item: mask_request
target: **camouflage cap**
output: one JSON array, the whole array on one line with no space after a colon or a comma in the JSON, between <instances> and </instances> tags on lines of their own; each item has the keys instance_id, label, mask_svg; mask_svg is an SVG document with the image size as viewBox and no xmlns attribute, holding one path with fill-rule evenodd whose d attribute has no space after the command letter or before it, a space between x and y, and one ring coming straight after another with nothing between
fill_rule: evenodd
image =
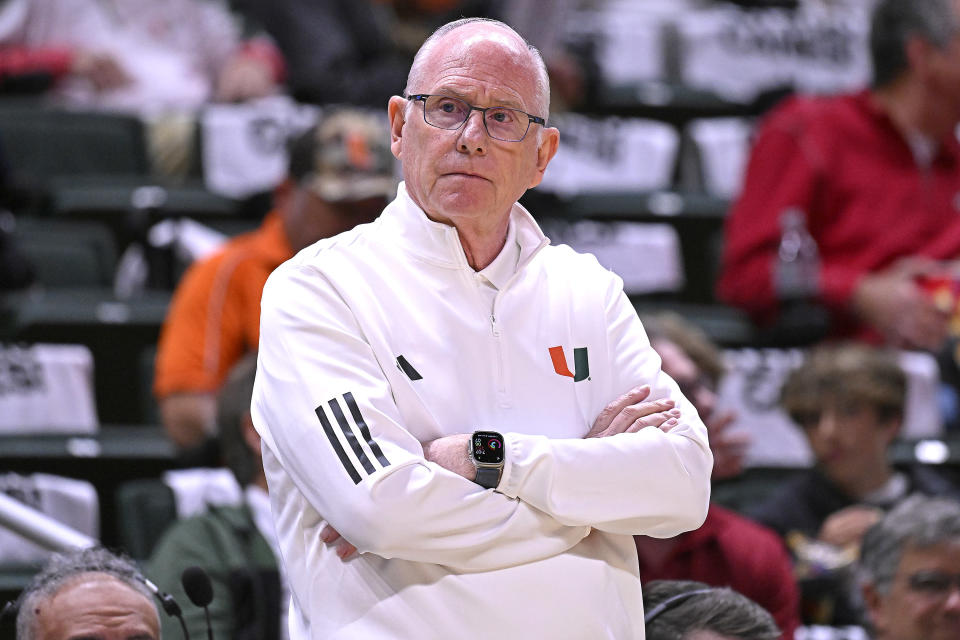
<instances>
[{"instance_id":1,"label":"camouflage cap","mask_svg":"<svg viewBox=\"0 0 960 640\"><path fill-rule=\"evenodd\" d=\"M391 197L396 193L395 160L390 149L390 131L385 113L348 108L335 108L324 111L315 127L306 134L312 137L310 168L301 182L323 199L330 202L359 200L374 197Z\"/></svg>"}]
</instances>

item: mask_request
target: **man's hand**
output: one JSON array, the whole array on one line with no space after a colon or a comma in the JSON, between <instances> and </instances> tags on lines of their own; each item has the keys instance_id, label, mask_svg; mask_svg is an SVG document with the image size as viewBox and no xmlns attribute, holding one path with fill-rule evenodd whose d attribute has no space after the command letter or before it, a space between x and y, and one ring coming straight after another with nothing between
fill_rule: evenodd
<instances>
[{"instance_id":1,"label":"man's hand","mask_svg":"<svg viewBox=\"0 0 960 640\"><path fill-rule=\"evenodd\" d=\"M750 435L742 432L731 432L729 428L736 418L735 414L728 412L719 414L715 411L712 415L704 417L704 422L707 428L710 448L714 458L714 464L712 474L712 479L722 479L735 477L741 474L743 470L745 456L750 443Z\"/></svg>"},{"instance_id":2,"label":"man's hand","mask_svg":"<svg viewBox=\"0 0 960 640\"><path fill-rule=\"evenodd\" d=\"M879 331L891 345L897 347L938 351L947 337L949 318L948 311L938 308L936 304L918 285L916 278L921 275L942 270L939 262L917 258L908 258L899 261L885 270L863 276L855 288L852 299L853 309L859 317Z\"/></svg>"},{"instance_id":3,"label":"man's hand","mask_svg":"<svg viewBox=\"0 0 960 640\"><path fill-rule=\"evenodd\" d=\"M158 406L163 427L170 440L181 450L200 446L209 437L216 433L216 395L211 392L178 392L158 400Z\"/></svg>"},{"instance_id":4,"label":"man's hand","mask_svg":"<svg viewBox=\"0 0 960 640\"><path fill-rule=\"evenodd\" d=\"M656 427L666 432L678 424L680 413L672 399L666 399L644 402L651 390L648 384L636 387L607 405L600 413L585 438L600 437L607 437L615 434L636 432L645 427Z\"/></svg>"},{"instance_id":5,"label":"man's hand","mask_svg":"<svg viewBox=\"0 0 960 640\"><path fill-rule=\"evenodd\" d=\"M336 554L343 560L347 560L355 554L357 550L354 546L344 539L334 528L329 525L325 525L321 531L320 537L323 542L334 545Z\"/></svg>"},{"instance_id":6,"label":"man's hand","mask_svg":"<svg viewBox=\"0 0 960 640\"><path fill-rule=\"evenodd\" d=\"M216 91L216 100L222 102L237 102L269 95L274 89L273 71L268 63L256 57L241 55L237 55L227 63L219 75Z\"/></svg>"},{"instance_id":7,"label":"man's hand","mask_svg":"<svg viewBox=\"0 0 960 640\"><path fill-rule=\"evenodd\" d=\"M469 457L469 441L472 434L457 434L422 443L425 460L433 462L471 481L475 479L476 469ZM356 548L342 537L331 525L325 525L321 532L320 537L323 542L334 545L337 555L343 560L347 560L356 553Z\"/></svg>"},{"instance_id":8,"label":"man's hand","mask_svg":"<svg viewBox=\"0 0 960 640\"><path fill-rule=\"evenodd\" d=\"M74 75L85 78L94 86L97 91L105 91L118 88L130 83L131 79L122 65L112 54L104 52L80 50L74 56L70 71Z\"/></svg>"},{"instance_id":9,"label":"man's hand","mask_svg":"<svg viewBox=\"0 0 960 640\"><path fill-rule=\"evenodd\" d=\"M825 520L818 535L818 539L841 548L854 544L859 544L868 528L881 519L883 511L875 507L860 505L853 505L833 513Z\"/></svg>"}]
</instances>

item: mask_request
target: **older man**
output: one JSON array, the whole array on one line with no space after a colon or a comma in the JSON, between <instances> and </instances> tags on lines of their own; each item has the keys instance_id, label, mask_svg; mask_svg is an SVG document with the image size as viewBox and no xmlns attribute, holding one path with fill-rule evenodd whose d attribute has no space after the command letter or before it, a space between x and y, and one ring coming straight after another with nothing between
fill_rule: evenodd
<instances>
[{"instance_id":1,"label":"older man","mask_svg":"<svg viewBox=\"0 0 960 640\"><path fill-rule=\"evenodd\" d=\"M820 251L819 299L832 313L833 333L913 348L939 349L949 329L949 313L924 292L920 279L953 270L960 253L960 152L954 132L960 120L960 2L956 0L878 0L870 33L874 76L873 87L850 95L792 98L765 119L757 135L741 195L727 218L722 273L717 285L720 298L750 311L760 320L770 320L778 311L776 259L783 225L789 222L789 210L801 210Z\"/></svg>"},{"instance_id":2,"label":"older man","mask_svg":"<svg viewBox=\"0 0 960 640\"><path fill-rule=\"evenodd\" d=\"M876 640L953 640L960 637L960 503L942 498L932 498L916 495L905 500L868 531L861 547L860 566L863 578L863 592L869 618Z\"/></svg>"},{"instance_id":3,"label":"older man","mask_svg":"<svg viewBox=\"0 0 960 640\"><path fill-rule=\"evenodd\" d=\"M705 427L673 381L663 373L618 277L565 247L552 247L517 199L540 181L558 145L558 131L546 125L549 89L542 59L516 33L501 23L470 19L447 24L427 40L411 67L406 95L389 102L393 152L401 161L405 183L377 221L305 249L270 276L262 302L259 365L251 413L263 440L263 457L283 559L293 593L291 638L643 638L643 611L633 534L668 536L699 526L707 510L711 461Z\"/></svg>"},{"instance_id":4,"label":"older man","mask_svg":"<svg viewBox=\"0 0 960 640\"><path fill-rule=\"evenodd\" d=\"M774 619L765 609L745 596L730 589L711 587L704 583L690 580L657 580L650 582L644 593L644 600L648 610L645 618L648 640L775 640L781 636Z\"/></svg>"},{"instance_id":5,"label":"older man","mask_svg":"<svg viewBox=\"0 0 960 640\"><path fill-rule=\"evenodd\" d=\"M36 575L21 597L17 622L17 640L69 640L83 638L102 640L158 640L160 632L159 615L151 595L145 586L137 568L130 562L103 549L87 549L53 557L40 573Z\"/></svg>"}]
</instances>

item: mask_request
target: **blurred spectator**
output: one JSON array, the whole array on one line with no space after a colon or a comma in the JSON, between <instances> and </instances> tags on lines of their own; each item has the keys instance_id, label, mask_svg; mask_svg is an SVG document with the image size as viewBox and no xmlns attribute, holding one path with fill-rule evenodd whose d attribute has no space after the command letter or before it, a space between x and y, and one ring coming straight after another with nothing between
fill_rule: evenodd
<instances>
[{"instance_id":1,"label":"blurred spectator","mask_svg":"<svg viewBox=\"0 0 960 640\"><path fill-rule=\"evenodd\" d=\"M902 427L907 379L894 354L861 344L822 346L812 351L802 365L791 373L782 388L782 405L794 421L802 427L815 459L815 467L793 478L749 514L781 534L796 557L800 577L820 577L837 569L836 580L825 575L823 603L816 608L834 623L854 623L839 583L846 579L845 573L866 530L881 518L882 513L913 492L960 497L960 493L949 481L928 467L917 465L895 470L888 459L888 448Z\"/></svg>"},{"instance_id":2,"label":"blurred spectator","mask_svg":"<svg viewBox=\"0 0 960 640\"><path fill-rule=\"evenodd\" d=\"M152 141L157 162L175 163L166 156L184 152L179 148L192 139L190 127L177 127L170 113L190 113L209 101L236 101L263 96L275 91L284 71L281 53L264 37L243 41L239 25L222 0L10 0L0 5L0 87L16 88L18 78L28 77L31 89L48 89L55 102L77 108L114 110L137 113L155 125Z\"/></svg>"},{"instance_id":3,"label":"blurred spectator","mask_svg":"<svg viewBox=\"0 0 960 640\"><path fill-rule=\"evenodd\" d=\"M800 622L799 596L793 576L790 559L777 535L770 530L714 504L710 506L705 522L699 529L668 539L635 536L642 581L646 584L652 580L698 580L714 586L731 588L757 602L773 615L785 638L792 638ZM704 334L675 314L666 313L642 317L653 347L662 358L662 369L675 380L700 413L710 431L715 463L714 472L737 473L742 469L743 441L724 431L728 422L724 421L720 430L713 421L715 397L713 390L723 370L719 352Z\"/></svg>"},{"instance_id":4,"label":"blurred spectator","mask_svg":"<svg viewBox=\"0 0 960 640\"><path fill-rule=\"evenodd\" d=\"M79 550L54 556L40 572L35 575L20 597L17 621L17 640L57 640L87 638L135 638L139 640L158 640L160 636L160 620L152 595L147 589L137 567L128 559L115 555L103 548Z\"/></svg>"},{"instance_id":5,"label":"blurred spectator","mask_svg":"<svg viewBox=\"0 0 960 640\"><path fill-rule=\"evenodd\" d=\"M210 506L205 514L178 521L166 531L153 552L148 565L148 574L161 590L172 594L178 602L189 602L181 583L181 574L188 566L200 566L211 576L214 597L209 609L214 637L268 640L286 636L283 616L286 606L278 565L279 554L260 453L260 440L250 419L250 404L256 369L256 355L248 354L231 372L217 397L217 419L221 448L227 464L244 490L244 503L239 506ZM204 612L197 607L185 607L184 618L191 637L204 637L206 626ZM181 629L171 626L164 629L163 638L177 640L181 639Z\"/></svg>"},{"instance_id":6,"label":"blurred spectator","mask_svg":"<svg viewBox=\"0 0 960 640\"><path fill-rule=\"evenodd\" d=\"M586 52L574 52L563 39L570 22L573 18L572 11L583 3L579 0L556 0L546 3L535 0L502 0L496 17L509 24L520 33L532 44L539 49L547 67L551 89L551 109L553 113L581 105L587 98L587 93L594 88L598 80L599 70L595 68L595 63Z\"/></svg>"},{"instance_id":7,"label":"blurred spectator","mask_svg":"<svg viewBox=\"0 0 960 640\"><path fill-rule=\"evenodd\" d=\"M863 595L867 611L868 623L876 640L944 640L960 638L960 505L956 501L911 495L868 531L864 538L859 561Z\"/></svg>"},{"instance_id":8,"label":"blurred spectator","mask_svg":"<svg viewBox=\"0 0 960 640\"><path fill-rule=\"evenodd\" d=\"M870 41L874 72L873 87L851 95L792 98L764 119L757 135L742 191L726 223L725 249L717 294L723 300L747 309L762 323L776 318L785 278L775 267L778 255L789 261L801 250L795 240L781 235L781 225L792 224L789 209L798 210L819 251L819 269L815 265L809 290L830 311L833 334L876 340L910 348L939 349L947 335L949 314L925 292L917 280L944 271L954 271L960 248L960 148L954 134L960 115L960 6L952 0L879 0L873 16Z\"/></svg>"},{"instance_id":9,"label":"blurred spectator","mask_svg":"<svg viewBox=\"0 0 960 640\"><path fill-rule=\"evenodd\" d=\"M321 104L344 103L382 108L391 95L402 94L414 53L435 28L460 15L488 15L491 2L487 0L233 0L233 5L267 31L277 42L288 64L288 84L292 95L299 101Z\"/></svg>"},{"instance_id":10,"label":"blurred spectator","mask_svg":"<svg viewBox=\"0 0 960 640\"><path fill-rule=\"evenodd\" d=\"M272 270L306 246L375 218L395 186L386 120L376 114L336 108L323 116L318 126L297 138L291 146L289 178L274 191L274 207L257 230L234 238L212 256L190 266L175 291L158 343L154 391L167 435L181 448L197 447L215 432L215 393L231 368L246 353L258 349L261 288Z\"/></svg>"},{"instance_id":11,"label":"blurred spectator","mask_svg":"<svg viewBox=\"0 0 960 640\"><path fill-rule=\"evenodd\" d=\"M435 28L458 17L473 16L497 18L511 25L541 51L549 72L552 92L559 101L553 110L582 102L589 81L582 61L565 47L562 38L576 0L559 0L548 3L524 0L233 0L233 6L263 28L276 40L288 65L288 84L291 94L300 101L322 104L339 102L381 108L391 95L403 94L407 75L415 52Z\"/></svg>"},{"instance_id":12,"label":"blurred spectator","mask_svg":"<svg viewBox=\"0 0 960 640\"><path fill-rule=\"evenodd\" d=\"M643 591L647 640L773 640L780 637L780 632L769 613L757 604L740 594L725 588L712 588L701 582L681 580L661 580L647 583Z\"/></svg>"},{"instance_id":13,"label":"blurred spectator","mask_svg":"<svg viewBox=\"0 0 960 640\"><path fill-rule=\"evenodd\" d=\"M678 384L682 392L694 405L708 429L711 449L714 455L713 479L717 480L735 477L741 473L749 441L748 434L730 432L729 428L736 418L731 412L718 410L716 406L718 384L725 371L722 353L703 331L674 312L663 312L657 314L641 315L644 327L654 348L663 360L663 368Z\"/></svg>"}]
</instances>

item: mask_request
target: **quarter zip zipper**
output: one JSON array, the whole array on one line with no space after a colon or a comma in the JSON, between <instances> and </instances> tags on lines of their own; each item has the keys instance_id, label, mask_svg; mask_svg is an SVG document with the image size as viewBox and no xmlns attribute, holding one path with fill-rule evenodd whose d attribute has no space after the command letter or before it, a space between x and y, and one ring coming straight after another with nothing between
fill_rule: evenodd
<instances>
[{"instance_id":1,"label":"quarter zip zipper","mask_svg":"<svg viewBox=\"0 0 960 640\"><path fill-rule=\"evenodd\" d=\"M526 266L549 242L545 237L542 242L537 246L525 260L518 264L516 272L511 277L503 288L497 291L494 298L493 308L490 317L492 336L496 353L497 367L496 393L498 402L501 408L506 408L512 405L507 388L506 356L500 326L497 319L497 311L501 298L519 277Z\"/></svg>"},{"instance_id":2,"label":"quarter zip zipper","mask_svg":"<svg viewBox=\"0 0 960 640\"><path fill-rule=\"evenodd\" d=\"M508 406L509 402L507 395L506 375L505 364L504 349L501 337L500 329L494 312L490 315L492 337L494 341L494 347L496 354L497 368L496 372L497 376L496 385L498 403L502 406ZM499 297L499 291L496 296Z\"/></svg>"}]
</instances>

